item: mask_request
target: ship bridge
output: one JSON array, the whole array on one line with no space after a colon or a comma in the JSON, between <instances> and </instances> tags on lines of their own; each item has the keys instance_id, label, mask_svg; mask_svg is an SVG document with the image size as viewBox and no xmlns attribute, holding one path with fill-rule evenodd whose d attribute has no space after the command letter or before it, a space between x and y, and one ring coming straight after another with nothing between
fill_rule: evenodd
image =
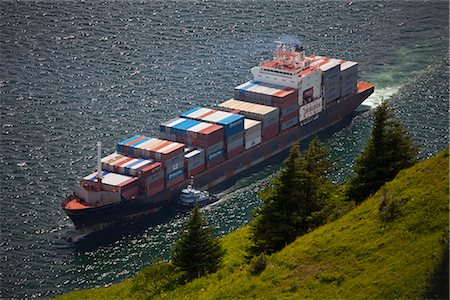
<instances>
[{"instance_id":1,"label":"ship bridge","mask_svg":"<svg viewBox=\"0 0 450 300\"><path fill-rule=\"evenodd\" d=\"M258 66L252 68L251 70L255 81L263 82L273 84L275 84L298 89L301 87L301 76L304 75L303 72L311 67L311 58L305 56L305 52L303 48L297 47L288 48L284 43L278 43L272 60L263 62Z\"/></svg>"}]
</instances>

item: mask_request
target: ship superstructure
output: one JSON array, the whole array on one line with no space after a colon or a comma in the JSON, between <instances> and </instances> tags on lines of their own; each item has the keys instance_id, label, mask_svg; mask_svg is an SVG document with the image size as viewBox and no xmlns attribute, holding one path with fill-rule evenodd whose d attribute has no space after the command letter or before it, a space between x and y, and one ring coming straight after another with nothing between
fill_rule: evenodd
<instances>
[{"instance_id":1,"label":"ship superstructure","mask_svg":"<svg viewBox=\"0 0 450 300\"><path fill-rule=\"evenodd\" d=\"M190 177L195 175L199 189L208 189L224 181L288 148L295 142L309 137L335 124L350 115L375 90L372 84L358 81L358 63L320 56L306 56L303 48L298 46L290 47L278 42L272 61L266 61L251 69L254 79L235 87L234 98L223 102L214 108L196 107L160 124L160 134L158 138L136 135L117 143L116 152L98 160L97 172L83 178L74 189L74 193L63 201L62 207L78 228L96 226L102 227L115 223L154 213L174 203Z\"/></svg>"}]
</instances>

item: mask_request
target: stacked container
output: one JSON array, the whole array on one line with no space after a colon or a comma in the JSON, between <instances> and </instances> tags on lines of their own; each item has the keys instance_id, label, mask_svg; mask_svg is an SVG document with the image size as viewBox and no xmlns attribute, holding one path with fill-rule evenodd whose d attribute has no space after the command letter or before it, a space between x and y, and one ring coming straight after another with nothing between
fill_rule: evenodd
<instances>
[{"instance_id":1,"label":"stacked container","mask_svg":"<svg viewBox=\"0 0 450 300\"><path fill-rule=\"evenodd\" d=\"M249 102L278 107L280 110L280 130L282 131L298 124L298 111L299 107L298 100L298 90L293 89L271 84L250 81L235 88L235 98Z\"/></svg>"},{"instance_id":2,"label":"stacked container","mask_svg":"<svg viewBox=\"0 0 450 300\"><path fill-rule=\"evenodd\" d=\"M118 173L123 175L138 176L139 171L150 165L154 163L155 161L151 159L149 160L145 159L133 158L127 157L121 154L114 153L106 157L102 158L102 169L112 172Z\"/></svg>"},{"instance_id":3,"label":"stacked container","mask_svg":"<svg viewBox=\"0 0 450 300\"><path fill-rule=\"evenodd\" d=\"M311 61L310 66L315 67L319 67L324 64L328 63L330 60L330 58L322 56L311 55L307 57L311 59Z\"/></svg>"},{"instance_id":4,"label":"stacked container","mask_svg":"<svg viewBox=\"0 0 450 300\"><path fill-rule=\"evenodd\" d=\"M116 193L120 193L122 197L128 200L133 199L138 195L139 188L138 179L139 178L127 176L106 171L102 171L102 176L101 187L102 191L112 192ZM83 178L81 182L82 187L86 189L97 190L97 173L95 172Z\"/></svg>"},{"instance_id":5,"label":"stacked container","mask_svg":"<svg viewBox=\"0 0 450 300\"><path fill-rule=\"evenodd\" d=\"M205 149L206 163L208 167L213 166L221 162L225 159L224 152L225 154L224 145L224 130L223 126L182 118L176 118L160 124L160 137L170 139L177 141L181 141L190 146L199 147Z\"/></svg>"},{"instance_id":6,"label":"stacked container","mask_svg":"<svg viewBox=\"0 0 450 300\"><path fill-rule=\"evenodd\" d=\"M134 137L118 143L117 146L117 152L121 154L128 155L135 157L150 158L160 162L164 165L165 173L165 186L170 187L184 180L183 162L184 158L184 144L166 140L164 140L142 136L134 136Z\"/></svg>"},{"instance_id":7,"label":"stacked container","mask_svg":"<svg viewBox=\"0 0 450 300\"><path fill-rule=\"evenodd\" d=\"M332 60L320 66L320 68L322 71L322 77L323 97L324 103L328 103L337 99L340 98L341 93L340 76L340 64L337 60Z\"/></svg>"},{"instance_id":8,"label":"stacked container","mask_svg":"<svg viewBox=\"0 0 450 300\"><path fill-rule=\"evenodd\" d=\"M265 141L269 140L275 136L279 134L279 108L237 100L231 99L218 105L220 109L226 111L236 113L243 115L247 118L257 120L262 123L262 140Z\"/></svg>"},{"instance_id":9,"label":"stacked container","mask_svg":"<svg viewBox=\"0 0 450 300\"><path fill-rule=\"evenodd\" d=\"M341 97L343 97L353 93L357 90L357 83L358 75L357 77L358 69L358 64L357 62L345 61L347 62L342 63L340 67L341 75Z\"/></svg>"},{"instance_id":10,"label":"stacked container","mask_svg":"<svg viewBox=\"0 0 450 300\"><path fill-rule=\"evenodd\" d=\"M151 159L130 158L118 153L114 153L106 157L102 158L102 169L124 175L138 176L140 188L146 192L147 196L151 196L163 190L164 188L164 169L161 163Z\"/></svg>"},{"instance_id":11,"label":"stacked container","mask_svg":"<svg viewBox=\"0 0 450 300\"><path fill-rule=\"evenodd\" d=\"M151 196L156 194L160 192L164 189L165 185L164 175L165 173L162 163L158 162L154 162L154 163L142 169L138 174L140 181L140 186L144 189L147 196Z\"/></svg>"},{"instance_id":12,"label":"stacked container","mask_svg":"<svg viewBox=\"0 0 450 300\"><path fill-rule=\"evenodd\" d=\"M244 150L244 116L227 112L201 107L197 107L182 114L180 117L216 124L224 127L224 135L225 149L227 158L233 157L240 153Z\"/></svg>"},{"instance_id":13,"label":"stacked container","mask_svg":"<svg viewBox=\"0 0 450 300\"><path fill-rule=\"evenodd\" d=\"M251 148L261 143L262 137L261 132L262 134L262 123L259 121L249 119L245 118L244 123L244 134L245 148L246 150Z\"/></svg>"},{"instance_id":14,"label":"stacked container","mask_svg":"<svg viewBox=\"0 0 450 300\"><path fill-rule=\"evenodd\" d=\"M235 98L240 100L265 105L274 106L280 108L281 117L288 115L294 110L298 110L298 106L296 107L298 95L298 91L294 89L272 84L264 83L254 81L250 81L235 87Z\"/></svg>"},{"instance_id":15,"label":"stacked container","mask_svg":"<svg viewBox=\"0 0 450 300\"><path fill-rule=\"evenodd\" d=\"M204 149L199 148L197 149L192 149L191 151L185 152L184 159L185 157L185 164L186 172L188 177L194 176L200 173L205 170L206 166L205 161L205 153Z\"/></svg>"}]
</instances>

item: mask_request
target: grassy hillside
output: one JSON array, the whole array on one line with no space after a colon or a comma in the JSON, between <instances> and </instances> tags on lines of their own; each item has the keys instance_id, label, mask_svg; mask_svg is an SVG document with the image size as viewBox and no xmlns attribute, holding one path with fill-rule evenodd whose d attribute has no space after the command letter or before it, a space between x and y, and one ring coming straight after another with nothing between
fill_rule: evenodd
<instances>
[{"instance_id":1,"label":"grassy hillside","mask_svg":"<svg viewBox=\"0 0 450 300\"><path fill-rule=\"evenodd\" d=\"M227 252L223 266L217 273L198 279L169 291L162 292L158 297L162 299L231 299L244 298L285 299L289 298L352 299L384 299L399 298L418 299L423 298L431 283L433 275L443 261L448 245L449 203L448 150L409 169L401 171L393 181L386 184L374 195L359 206L338 220L325 225L298 239L281 251L269 257L265 269L258 275L250 272L256 261L248 263L245 258L245 249L250 241L248 227L242 228L222 238ZM113 286L94 290L78 291L65 295L60 299L104 299L145 297L141 294L133 294L133 279Z\"/></svg>"}]
</instances>

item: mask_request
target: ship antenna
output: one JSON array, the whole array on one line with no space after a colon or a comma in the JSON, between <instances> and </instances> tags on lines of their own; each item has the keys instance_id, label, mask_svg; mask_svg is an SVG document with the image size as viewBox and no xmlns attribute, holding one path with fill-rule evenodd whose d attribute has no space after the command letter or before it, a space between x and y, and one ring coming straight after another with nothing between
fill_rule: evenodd
<instances>
[{"instance_id":1,"label":"ship antenna","mask_svg":"<svg viewBox=\"0 0 450 300\"><path fill-rule=\"evenodd\" d=\"M193 188L194 182L194 177L192 176L190 176L189 183L190 187Z\"/></svg>"},{"instance_id":2,"label":"ship antenna","mask_svg":"<svg viewBox=\"0 0 450 300\"><path fill-rule=\"evenodd\" d=\"M97 176L96 174L97 182L98 185L96 190L101 191L102 172L101 153L101 143L99 140L97 143Z\"/></svg>"}]
</instances>

